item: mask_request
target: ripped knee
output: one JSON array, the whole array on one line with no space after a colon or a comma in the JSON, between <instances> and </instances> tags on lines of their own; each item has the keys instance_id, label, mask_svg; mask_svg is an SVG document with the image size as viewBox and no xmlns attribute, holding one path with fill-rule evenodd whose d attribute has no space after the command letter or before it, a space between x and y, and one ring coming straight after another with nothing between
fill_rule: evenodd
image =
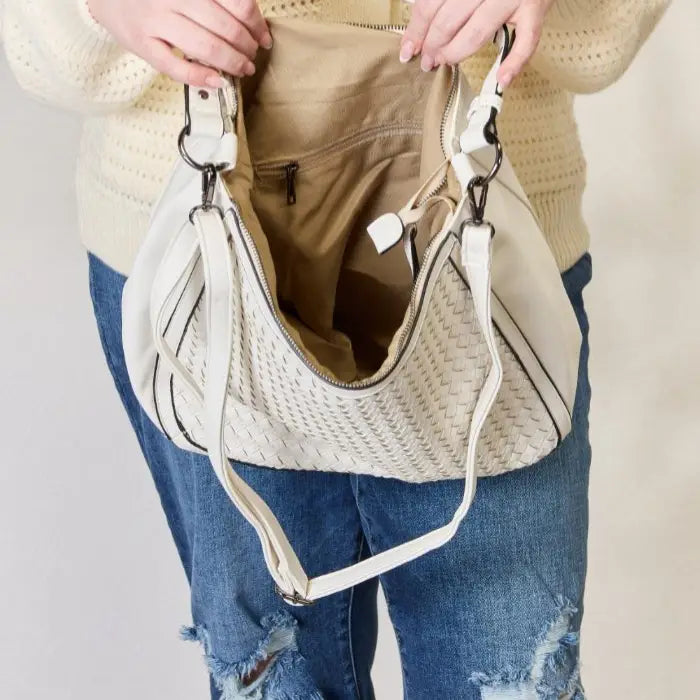
<instances>
[{"instance_id":1,"label":"ripped knee","mask_svg":"<svg viewBox=\"0 0 700 700\"><path fill-rule=\"evenodd\" d=\"M578 611L574 606L560 598L558 615L548 626L536 645L533 652L530 666L526 669L514 669L510 668L493 673L478 672L471 675L470 681L480 687L482 700L585 700L584 691L581 681L578 649L579 641L579 632L571 629L572 618Z\"/></svg>"},{"instance_id":2,"label":"ripped knee","mask_svg":"<svg viewBox=\"0 0 700 700\"><path fill-rule=\"evenodd\" d=\"M255 649L245 658L236 662L229 662L218 657L213 652L209 633L203 625L181 628L180 635L182 639L199 642L203 648L208 668L217 689L221 691L221 700L235 700L242 698L249 700L288 700L296 699L323 700L315 686L305 660L298 650L296 639L297 621L288 611L280 611L261 619L261 625L266 632Z\"/></svg>"}]
</instances>

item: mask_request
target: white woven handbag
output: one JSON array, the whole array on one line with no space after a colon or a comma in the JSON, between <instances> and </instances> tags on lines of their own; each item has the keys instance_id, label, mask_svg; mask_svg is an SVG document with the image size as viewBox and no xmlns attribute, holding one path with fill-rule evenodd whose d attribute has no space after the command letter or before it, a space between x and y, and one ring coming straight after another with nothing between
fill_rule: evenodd
<instances>
[{"instance_id":1,"label":"white woven handbag","mask_svg":"<svg viewBox=\"0 0 700 700\"><path fill-rule=\"evenodd\" d=\"M129 377L146 414L178 447L207 454L227 494L259 534L265 560L278 591L289 604L303 605L389 570L449 541L473 500L477 478L529 465L551 452L570 430L582 336L558 269L530 205L498 140L495 120L503 99L495 74L513 39L505 25L496 36L500 51L479 95L474 95L459 67L443 66L425 74L414 60L404 65L397 60L400 28L272 18L273 50L258 55L256 73L219 90L186 89L186 120L173 173L152 213L149 229L123 291L123 342ZM309 579L274 515L260 497L236 473L230 459L265 467L361 473L416 482L463 477L464 499L444 526L344 569Z\"/></svg>"}]
</instances>

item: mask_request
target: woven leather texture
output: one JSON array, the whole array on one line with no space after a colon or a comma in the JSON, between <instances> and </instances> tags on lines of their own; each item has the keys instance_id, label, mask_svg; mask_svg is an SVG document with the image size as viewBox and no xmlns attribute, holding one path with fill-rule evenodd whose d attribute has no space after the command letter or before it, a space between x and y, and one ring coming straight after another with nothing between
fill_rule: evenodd
<instances>
[{"instance_id":1,"label":"woven leather texture","mask_svg":"<svg viewBox=\"0 0 700 700\"><path fill-rule=\"evenodd\" d=\"M415 322L420 331L408 357L378 384L372 395L340 396L328 384L300 364L293 349L276 335L269 309L251 290L250 280L244 280L238 258L234 254L234 301L235 339L228 392L225 444L228 457L240 461L267 467L359 473L422 482L451 478L463 478L470 418L491 360L475 316L470 291L459 271L460 245L455 237L448 260L430 273L438 277ZM491 476L534 463L558 445L558 433L550 415L518 359L497 329L499 351L504 367L503 383L479 440L477 463L479 476ZM192 313L177 355L202 388L206 374L206 330L200 301ZM205 445L201 404L173 378L173 404L180 422L195 445Z\"/></svg>"}]
</instances>

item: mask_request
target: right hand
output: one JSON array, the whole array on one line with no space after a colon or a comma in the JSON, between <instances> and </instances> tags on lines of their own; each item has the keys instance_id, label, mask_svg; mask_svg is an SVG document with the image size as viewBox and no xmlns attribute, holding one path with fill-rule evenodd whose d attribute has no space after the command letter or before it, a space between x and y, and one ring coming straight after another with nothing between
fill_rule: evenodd
<instances>
[{"instance_id":1,"label":"right hand","mask_svg":"<svg viewBox=\"0 0 700 700\"><path fill-rule=\"evenodd\" d=\"M255 71L253 62L259 45L270 49L273 40L256 0L88 0L89 10L95 20L109 31L118 43L176 81L199 87L221 87L222 80L216 69L235 76L250 75ZM173 47L180 49L191 61L180 57L173 52Z\"/></svg>"}]
</instances>

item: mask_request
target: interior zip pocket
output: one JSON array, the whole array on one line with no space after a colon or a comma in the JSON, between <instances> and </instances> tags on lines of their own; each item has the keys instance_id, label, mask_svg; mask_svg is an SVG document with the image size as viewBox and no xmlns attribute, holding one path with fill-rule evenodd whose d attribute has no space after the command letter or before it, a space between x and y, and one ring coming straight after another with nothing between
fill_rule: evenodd
<instances>
[{"instance_id":1,"label":"interior zip pocket","mask_svg":"<svg viewBox=\"0 0 700 700\"><path fill-rule=\"evenodd\" d=\"M309 152L297 158L278 159L258 162L253 164L255 175L261 178L274 177L286 180L286 199L288 206L296 203L296 181L297 173L306 172L322 165L329 159L337 154L362 144L380 138L408 134L421 134L423 130L422 125L417 123L399 123L373 127L344 137L331 144Z\"/></svg>"}]
</instances>

